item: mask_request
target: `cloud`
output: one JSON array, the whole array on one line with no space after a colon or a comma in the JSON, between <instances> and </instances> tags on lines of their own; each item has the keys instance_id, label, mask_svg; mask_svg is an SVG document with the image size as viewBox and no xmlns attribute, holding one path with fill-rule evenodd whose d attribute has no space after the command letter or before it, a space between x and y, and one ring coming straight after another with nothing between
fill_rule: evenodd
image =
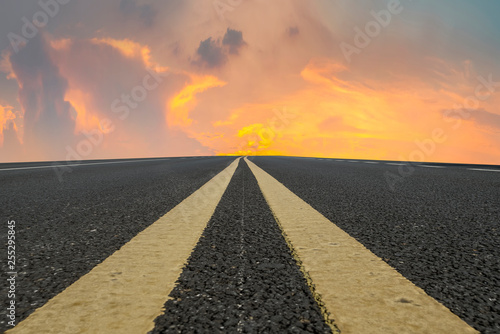
<instances>
[{"instance_id":1,"label":"cloud","mask_svg":"<svg viewBox=\"0 0 500 334\"><path fill-rule=\"evenodd\" d=\"M173 127L176 126L186 128L192 124L193 120L189 118L189 112L193 105L196 105L196 94L201 93L210 88L224 86L226 83L213 76L191 76L191 82L184 87L181 92L180 92L170 100L169 105L170 109L167 118L169 127Z\"/></svg>"},{"instance_id":2,"label":"cloud","mask_svg":"<svg viewBox=\"0 0 500 334\"><path fill-rule=\"evenodd\" d=\"M205 40L201 41L197 51L199 58L195 63L199 65L204 65L210 68L217 68L222 66L227 62L229 54L235 55L239 54L239 50L247 43L244 41L242 32L228 28L223 38L221 43L220 39L215 40L210 37Z\"/></svg>"},{"instance_id":3,"label":"cloud","mask_svg":"<svg viewBox=\"0 0 500 334\"><path fill-rule=\"evenodd\" d=\"M466 120L472 121L477 125L483 128L491 130L495 132L500 132L500 115L488 111L484 109L445 109L441 111L441 113L445 119L454 119L468 121Z\"/></svg>"},{"instance_id":4,"label":"cloud","mask_svg":"<svg viewBox=\"0 0 500 334\"><path fill-rule=\"evenodd\" d=\"M57 159L64 155L65 145L73 142L73 134L75 122L72 116L72 105L64 99L69 82L61 76L58 68L52 59L50 46L47 42L45 36L40 33L16 54L11 54L9 58L11 68L19 86L19 101L22 107L24 115L24 141L32 150L33 156L39 158Z\"/></svg>"},{"instance_id":5,"label":"cloud","mask_svg":"<svg viewBox=\"0 0 500 334\"><path fill-rule=\"evenodd\" d=\"M387 9L387 3L379 0L339 1L299 0L247 1L226 11L221 21L212 1L186 0L147 0L109 1L90 0L73 2L47 26L50 42L45 47L46 65L40 63L45 58L25 59L14 73L10 63L0 65L14 80L0 78L0 98L23 114L15 92L18 81L23 83L23 106L54 100L63 107L45 108L63 111L49 131L54 131L68 113L64 101L70 103L69 114L76 114L64 128L72 129L72 140L79 140L84 132L99 129L99 120L111 118L116 128L88 158L210 153L233 153L250 148L257 154L311 155L397 159L415 150L415 140L426 140L437 126L447 132L447 141L439 146L431 159L449 161L499 162L500 142L497 134L500 97L498 91L479 104L469 119L463 121L458 132L453 129L454 122L448 122L439 111L454 108L475 93L479 74L486 78L491 73L494 82L500 81L499 67L494 56L499 44L477 35L473 29L495 32L484 25L476 26L464 23L485 22L457 5L457 11L449 12L443 6L413 1L385 27L348 64L339 47L340 42L354 43L356 26L363 30L367 23L374 20L370 12ZM149 71L170 75L123 118L111 109L112 101L131 95L132 89L140 85ZM13 15L11 10L0 13L3 31L20 32L22 22L18 19L39 9L35 0L32 7ZM276 125L273 109L295 110L296 118ZM50 113L44 111L41 118L30 112L25 121L41 125ZM24 131L20 117L14 120L22 140ZM30 73L41 73L43 67L50 69L38 77L44 81L38 83ZM38 144L33 141L24 147L35 152ZM12 2L10 8L28 6ZM280 130L272 134L267 130L274 127ZM457 13L467 13L461 20ZM40 143L48 140L41 134Z\"/></svg>"},{"instance_id":6,"label":"cloud","mask_svg":"<svg viewBox=\"0 0 500 334\"><path fill-rule=\"evenodd\" d=\"M181 131L168 131L166 119L170 112L167 101L180 92L185 92L190 76L182 71L172 71L156 62L151 56L149 47L129 39L96 38L71 40L67 39L55 40L46 34L29 42L18 54L7 54L3 69L17 82L20 102L24 116L22 120L24 133L23 140L13 140L20 134L15 124L9 125L13 121L19 124L19 115L13 112L11 107L2 107L0 117L4 145L1 150L0 160L7 161L36 160L65 160L70 154L72 159L144 157L192 154L209 155L214 153ZM198 86L190 97L194 99L194 93L206 89ZM97 144L87 145L91 137ZM111 123L111 130L102 125ZM80 157L68 152L76 151Z\"/></svg>"},{"instance_id":7,"label":"cloud","mask_svg":"<svg viewBox=\"0 0 500 334\"><path fill-rule=\"evenodd\" d=\"M219 67L223 65L227 61L227 56L223 49L218 42L213 40L210 36L209 38L201 42L197 50L197 55L199 55L201 62L206 65L210 68Z\"/></svg>"},{"instance_id":8,"label":"cloud","mask_svg":"<svg viewBox=\"0 0 500 334\"><path fill-rule=\"evenodd\" d=\"M292 26L287 29L287 33L289 37L294 37L299 35L300 33L300 31L298 27L296 26Z\"/></svg>"},{"instance_id":9,"label":"cloud","mask_svg":"<svg viewBox=\"0 0 500 334\"><path fill-rule=\"evenodd\" d=\"M239 31L228 28L223 38L222 43L224 46L228 46L229 48L229 53L232 54L237 54L239 53L239 49L245 45L246 45L245 41L243 40L243 36L241 31Z\"/></svg>"},{"instance_id":10,"label":"cloud","mask_svg":"<svg viewBox=\"0 0 500 334\"><path fill-rule=\"evenodd\" d=\"M470 110L471 117L477 124L492 128L496 130L498 132L500 132L500 115L490 112L487 111L483 109L477 109L473 110Z\"/></svg>"},{"instance_id":11,"label":"cloud","mask_svg":"<svg viewBox=\"0 0 500 334\"><path fill-rule=\"evenodd\" d=\"M149 27L153 26L156 16L156 12L155 8L148 4L137 5L136 0L120 0L120 11L128 17L137 19L141 22L146 26Z\"/></svg>"},{"instance_id":12,"label":"cloud","mask_svg":"<svg viewBox=\"0 0 500 334\"><path fill-rule=\"evenodd\" d=\"M10 125L16 117L15 113L13 111L11 106L4 106L0 104L0 146L2 146L3 142L3 134L4 130L10 127Z\"/></svg>"},{"instance_id":13,"label":"cloud","mask_svg":"<svg viewBox=\"0 0 500 334\"><path fill-rule=\"evenodd\" d=\"M109 119L113 122L114 131L105 134L103 144L93 149L92 157L125 157L132 156L145 157L149 156L182 155L183 151L195 154L207 154L211 152L182 132L168 131L166 119L171 112L167 102L188 84L190 76L182 71L173 70L157 62L150 54L150 47L129 39L96 38L84 40L76 40L57 51L57 57L60 70L68 80L69 86L66 97L72 104L77 112L75 136L86 131L100 130L100 120Z\"/></svg>"},{"instance_id":14,"label":"cloud","mask_svg":"<svg viewBox=\"0 0 500 334\"><path fill-rule=\"evenodd\" d=\"M14 122L11 122L3 128L2 140L0 143L0 154L2 161L20 161L24 159L24 155L23 148L19 139L18 132L17 128Z\"/></svg>"}]
</instances>

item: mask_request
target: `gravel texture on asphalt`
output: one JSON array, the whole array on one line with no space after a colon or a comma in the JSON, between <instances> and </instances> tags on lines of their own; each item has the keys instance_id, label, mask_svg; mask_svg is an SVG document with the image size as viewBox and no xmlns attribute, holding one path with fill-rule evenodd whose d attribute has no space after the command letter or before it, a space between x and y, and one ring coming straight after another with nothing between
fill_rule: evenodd
<instances>
[{"instance_id":1,"label":"gravel texture on asphalt","mask_svg":"<svg viewBox=\"0 0 500 334\"><path fill-rule=\"evenodd\" d=\"M72 172L64 175L63 182L59 181L53 169L38 169L0 172L0 217L2 221L0 235L2 270L2 279L5 283L7 268L7 220L16 220L16 270L18 274L16 290L16 321L21 321L36 309L70 285L175 206L235 160L229 157L212 157L208 158L173 158L169 160L72 167ZM6 320L7 290L2 288L0 315L0 332L8 328ZM7 167L23 167L25 164L11 164Z\"/></svg>"},{"instance_id":2,"label":"gravel texture on asphalt","mask_svg":"<svg viewBox=\"0 0 500 334\"><path fill-rule=\"evenodd\" d=\"M322 314L307 285L306 281L293 257L279 228L258 186L257 182L246 163L241 161L213 216L184 268L176 286L165 305L166 312L155 320L156 326L152 333L217 333L222 332L239 333L331 333L330 327L325 323Z\"/></svg>"},{"instance_id":3,"label":"gravel texture on asphalt","mask_svg":"<svg viewBox=\"0 0 500 334\"><path fill-rule=\"evenodd\" d=\"M500 173L471 171L463 167L449 165L443 169L416 167L412 174L400 179L391 191L386 178L386 171L399 176L398 167L382 164L374 165L302 158L266 157L256 157L251 160L378 256L383 259L407 278L482 333L500 333Z\"/></svg>"}]
</instances>

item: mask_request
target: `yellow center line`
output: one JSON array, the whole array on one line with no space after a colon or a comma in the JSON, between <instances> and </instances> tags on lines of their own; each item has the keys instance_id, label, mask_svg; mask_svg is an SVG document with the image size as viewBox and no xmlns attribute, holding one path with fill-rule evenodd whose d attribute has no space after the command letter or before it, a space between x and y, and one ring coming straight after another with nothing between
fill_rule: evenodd
<instances>
[{"instance_id":1,"label":"yellow center line","mask_svg":"<svg viewBox=\"0 0 500 334\"><path fill-rule=\"evenodd\" d=\"M53 298L7 333L146 333L154 328L154 319L162 313L162 309L190 254L196 245L224 192L238 164L239 157L233 163L149 227L140 233L121 248L65 290Z\"/></svg>"},{"instance_id":2,"label":"yellow center line","mask_svg":"<svg viewBox=\"0 0 500 334\"><path fill-rule=\"evenodd\" d=\"M263 194L284 234L307 276L312 280L315 294L319 294L322 303L341 333L420 333L478 333L449 310L412 283L350 236L293 193L271 176L253 163L245 159L255 176Z\"/></svg>"}]
</instances>

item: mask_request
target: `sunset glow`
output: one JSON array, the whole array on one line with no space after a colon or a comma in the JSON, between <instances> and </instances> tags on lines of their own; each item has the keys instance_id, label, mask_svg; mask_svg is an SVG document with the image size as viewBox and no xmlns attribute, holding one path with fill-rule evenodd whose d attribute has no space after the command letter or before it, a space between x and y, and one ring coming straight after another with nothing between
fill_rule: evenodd
<instances>
[{"instance_id":1,"label":"sunset glow","mask_svg":"<svg viewBox=\"0 0 500 334\"><path fill-rule=\"evenodd\" d=\"M0 116L0 161L62 160L95 130L103 135L102 141L80 156L85 159L189 155L284 155L347 158L500 164L500 68L498 64L500 27L495 19L500 7L496 1L401 1L397 7L393 1L337 1L313 0L244 1L221 9L211 1L130 1L126 11L120 0L102 1L74 2L60 6L58 14L32 38L22 37L23 16L29 17L41 9L36 1L26 1L24 5L2 11L1 71ZM16 19L3 20L7 15Z\"/></svg>"}]
</instances>

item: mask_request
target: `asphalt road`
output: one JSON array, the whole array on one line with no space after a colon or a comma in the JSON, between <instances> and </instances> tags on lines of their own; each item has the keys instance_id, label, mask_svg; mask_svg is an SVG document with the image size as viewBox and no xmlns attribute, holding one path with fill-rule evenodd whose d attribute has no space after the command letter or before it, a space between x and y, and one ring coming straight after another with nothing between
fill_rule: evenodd
<instances>
[{"instance_id":1,"label":"asphalt road","mask_svg":"<svg viewBox=\"0 0 500 334\"><path fill-rule=\"evenodd\" d=\"M330 327L325 322L304 278L291 254L289 249L252 173L244 161L240 160L240 164L197 246L194 250L179 280L179 285L171 292L171 298L165 305L166 313L155 320L156 326L153 333L277 333L331 333Z\"/></svg>"},{"instance_id":2,"label":"asphalt road","mask_svg":"<svg viewBox=\"0 0 500 334\"><path fill-rule=\"evenodd\" d=\"M393 162L340 161L327 159L268 157L252 157L251 160L426 292L483 333L500 333L500 172L498 167L439 164L422 164L408 169ZM77 280L230 164L234 157L209 157L85 162L70 169L41 168L45 163L0 164L0 216L3 221L0 232L0 243L7 249L7 220L16 220L17 322L21 320ZM215 332L219 331L240 332L329 332L317 307L249 168L242 161L179 279L178 286L165 298L167 311L156 320L155 332ZM0 309L0 332L6 328L6 308ZM6 250L0 253L3 276L7 271ZM0 298L2 305L7 305L5 288Z\"/></svg>"},{"instance_id":3,"label":"asphalt road","mask_svg":"<svg viewBox=\"0 0 500 334\"><path fill-rule=\"evenodd\" d=\"M73 166L59 178L55 168L31 168L43 166L62 165L67 167L66 163L0 164L0 217L2 221L0 238L3 250L0 254L3 282L6 278L7 266L7 220L16 220L16 270L18 274L16 290L16 312L17 322L22 320L52 297L59 293L171 209L230 164L235 158L211 157L207 158L185 158L106 161L87 161L78 166ZM7 328L6 307L0 307L0 333ZM7 291L2 288L1 305L7 305Z\"/></svg>"},{"instance_id":4,"label":"asphalt road","mask_svg":"<svg viewBox=\"0 0 500 334\"><path fill-rule=\"evenodd\" d=\"M428 167L412 166L414 170L389 162L367 163L363 161L337 161L328 159L289 158L273 157L249 158L321 213L410 280L475 328L485 333L500 333L500 172L471 170L472 169L500 170L498 167L442 164L420 164Z\"/></svg>"}]
</instances>

